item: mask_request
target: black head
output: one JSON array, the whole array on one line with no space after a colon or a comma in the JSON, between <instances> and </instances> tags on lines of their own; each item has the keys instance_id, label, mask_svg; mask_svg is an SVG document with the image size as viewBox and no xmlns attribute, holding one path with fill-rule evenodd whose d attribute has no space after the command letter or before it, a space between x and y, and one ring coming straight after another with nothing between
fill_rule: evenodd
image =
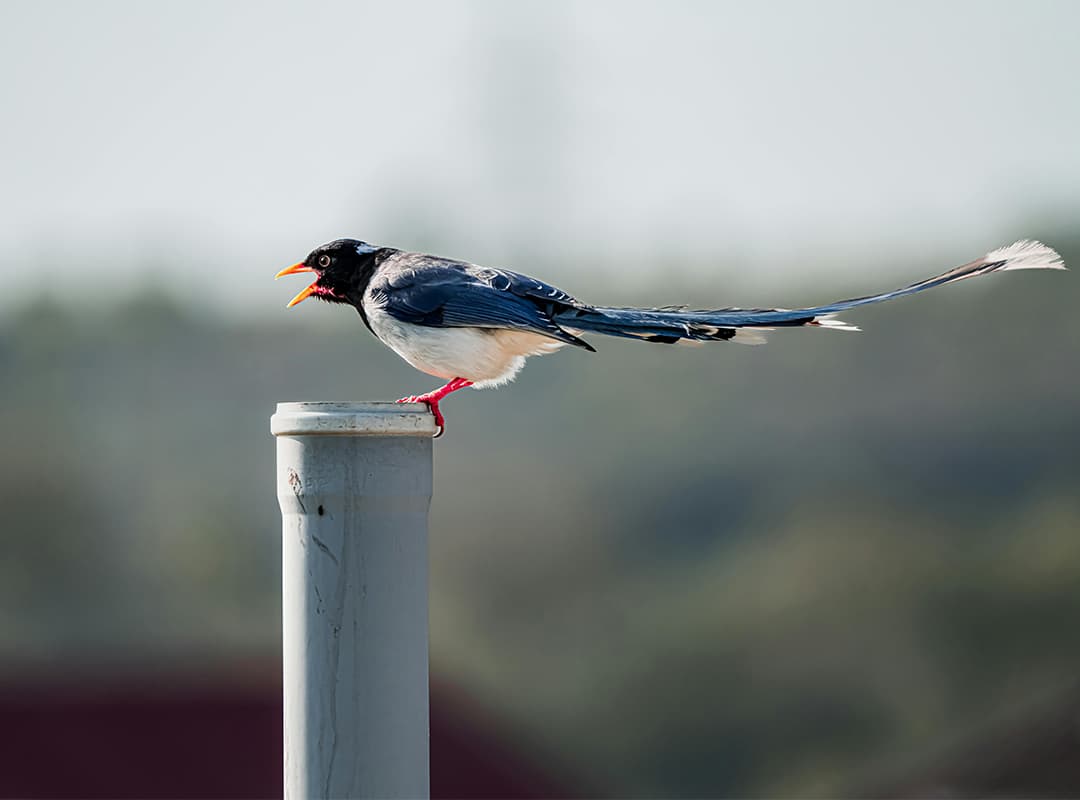
<instances>
[{"instance_id":1,"label":"black head","mask_svg":"<svg viewBox=\"0 0 1080 800\"><path fill-rule=\"evenodd\" d=\"M315 281L295 296L287 306L293 306L310 296L329 302L348 303L359 306L362 296L376 264L376 255L381 249L361 241L353 239L338 239L316 248L302 261L280 271L274 278L304 272L316 273Z\"/></svg>"}]
</instances>

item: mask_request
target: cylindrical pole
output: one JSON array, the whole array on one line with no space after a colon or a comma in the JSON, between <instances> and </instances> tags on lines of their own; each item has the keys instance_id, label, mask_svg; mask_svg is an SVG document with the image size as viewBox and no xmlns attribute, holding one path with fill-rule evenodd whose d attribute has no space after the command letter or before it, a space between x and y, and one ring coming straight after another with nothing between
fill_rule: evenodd
<instances>
[{"instance_id":1,"label":"cylindrical pole","mask_svg":"<svg viewBox=\"0 0 1080 800\"><path fill-rule=\"evenodd\" d=\"M388 403L305 403L280 403L270 425L277 440L277 492L283 518L283 614L285 797L289 800L312 798L427 798L429 794L428 709L428 511L431 497L433 416L425 410Z\"/></svg>"}]
</instances>

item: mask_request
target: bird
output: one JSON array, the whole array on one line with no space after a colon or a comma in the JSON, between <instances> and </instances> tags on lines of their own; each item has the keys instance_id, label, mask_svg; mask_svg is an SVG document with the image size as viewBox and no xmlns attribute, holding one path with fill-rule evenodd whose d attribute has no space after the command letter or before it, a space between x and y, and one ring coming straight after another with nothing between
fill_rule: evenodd
<instances>
[{"instance_id":1,"label":"bird","mask_svg":"<svg viewBox=\"0 0 1080 800\"><path fill-rule=\"evenodd\" d=\"M372 245L357 239L341 238L316 247L304 260L279 271L274 279L299 273L313 273L316 279L288 302L289 309L310 297L329 303L352 305L372 334L416 369L448 382L427 393L400 398L397 403L425 403L434 417L439 437L447 427L439 404L447 395L468 387L479 389L507 384L520 372L529 357L547 354L568 346L595 353L595 348L582 337L591 333L670 345L711 341L762 344L765 331L796 326L855 332L861 329L836 318L835 314L991 273L1027 269L1066 269L1059 253L1039 242L1025 239L992 251L975 260L897 290L800 309L772 308L693 310L680 306L638 308L591 305L544 281L520 273L422 253Z\"/></svg>"}]
</instances>

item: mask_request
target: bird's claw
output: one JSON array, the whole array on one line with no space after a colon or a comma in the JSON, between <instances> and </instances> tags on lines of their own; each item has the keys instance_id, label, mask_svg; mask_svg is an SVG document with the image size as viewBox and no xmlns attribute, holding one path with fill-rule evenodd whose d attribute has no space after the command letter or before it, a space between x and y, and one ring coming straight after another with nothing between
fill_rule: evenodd
<instances>
[{"instance_id":1,"label":"bird's claw","mask_svg":"<svg viewBox=\"0 0 1080 800\"><path fill-rule=\"evenodd\" d=\"M449 394L460 389L473 385L472 381L458 377L438 389L424 394L405 397L396 402L401 403L423 403L427 405L434 417L437 428L433 438L440 438L445 433L445 420L439 408L439 402Z\"/></svg>"},{"instance_id":2,"label":"bird's claw","mask_svg":"<svg viewBox=\"0 0 1080 800\"><path fill-rule=\"evenodd\" d=\"M439 398L434 397L427 395L415 395L398 399L395 403L422 403L426 405L434 416L437 430L432 438L438 438L442 436L445 431L445 419L439 407Z\"/></svg>"}]
</instances>

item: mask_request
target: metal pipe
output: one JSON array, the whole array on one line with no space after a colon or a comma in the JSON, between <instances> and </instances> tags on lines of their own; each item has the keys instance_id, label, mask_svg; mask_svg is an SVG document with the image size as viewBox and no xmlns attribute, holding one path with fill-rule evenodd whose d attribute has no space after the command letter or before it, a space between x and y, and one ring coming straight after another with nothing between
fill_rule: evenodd
<instances>
[{"instance_id":1,"label":"metal pipe","mask_svg":"<svg viewBox=\"0 0 1080 800\"><path fill-rule=\"evenodd\" d=\"M283 518L283 617L285 798L427 798L429 794L428 711L428 513L431 496L433 416L424 409L390 403L279 403L270 425L277 442L277 493Z\"/></svg>"}]
</instances>

